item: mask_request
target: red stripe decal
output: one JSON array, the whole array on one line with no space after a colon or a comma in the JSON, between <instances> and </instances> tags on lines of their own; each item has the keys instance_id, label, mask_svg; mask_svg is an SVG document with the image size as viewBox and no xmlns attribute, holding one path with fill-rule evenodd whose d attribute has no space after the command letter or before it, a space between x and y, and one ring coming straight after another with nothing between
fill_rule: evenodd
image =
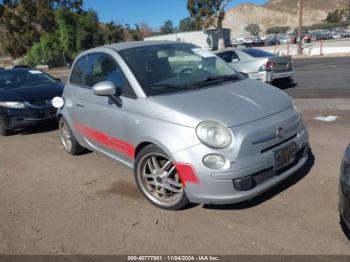
<instances>
[{"instance_id":1,"label":"red stripe decal","mask_svg":"<svg viewBox=\"0 0 350 262\"><path fill-rule=\"evenodd\" d=\"M199 178L198 177L192 165L191 164L181 163L175 163L175 166L182 182L184 188L186 184L187 183L196 184L200 184Z\"/></svg>"},{"instance_id":2,"label":"red stripe decal","mask_svg":"<svg viewBox=\"0 0 350 262\"><path fill-rule=\"evenodd\" d=\"M125 155L131 158L132 159L134 159L135 149L133 145L119 139L111 137L104 133L88 127L80 123L76 123L75 126L83 135L107 147Z\"/></svg>"}]
</instances>

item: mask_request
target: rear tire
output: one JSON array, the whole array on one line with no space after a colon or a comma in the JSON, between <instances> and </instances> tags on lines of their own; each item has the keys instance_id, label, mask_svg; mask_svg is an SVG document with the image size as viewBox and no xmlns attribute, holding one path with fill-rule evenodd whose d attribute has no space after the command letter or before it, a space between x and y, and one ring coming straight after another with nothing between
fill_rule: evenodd
<instances>
[{"instance_id":1,"label":"rear tire","mask_svg":"<svg viewBox=\"0 0 350 262\"><path fill-rule=\"evenodd\" d=\"M0 117L0 135L2 136L6 136L10 134L10 130L8 128L8 122L4 117Z\"/></svg>"},{"instance_id":2,"label":"rear tire","mask_svg":"<svg viewBox=\"0 0 350 262\"><path fill-rule=\"evenodd\" d=\"M74 155L78 155L83 153L87 150L79 144L67 123L63 117L62 116L59 120L59 130L61 141L65 149L69 154Z\"/></svg>"},{"instance_id":3,"label":"rear tire","mask_svg":"<svg viewBox=\"0 0 350 262\"><path fill-rule=\"evenodd\" d=\"M166 153L158 147L154 145L149 145L141 150L137 156L135 161L134 172L136 182L140 190L150 203L160 208L168 210L177 210L182 209L189 204L189 200L187 197L180 178L174 165L170 160Z\"/></svg>"}]
</instances>

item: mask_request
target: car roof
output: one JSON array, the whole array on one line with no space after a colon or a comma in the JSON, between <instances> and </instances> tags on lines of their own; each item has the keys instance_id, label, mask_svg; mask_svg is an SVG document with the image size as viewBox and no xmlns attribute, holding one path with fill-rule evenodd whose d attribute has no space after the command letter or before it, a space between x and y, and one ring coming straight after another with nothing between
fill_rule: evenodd
<instances>
[{"instance_id":1,"label":"car roof","mask_svg":"<svg viewBox=\"0 0 350 262\"><path fill-rule=\"evenodd\" d=\"M30 68L11 68L7 69L3 68L2 71L5 72L3 71L7 72L11 71L16 72L23 72L32 70L41 71L36 69Z\"/></svg>"},{"instance_id":2,"label":"car roof","mask_svg":"<svg viewBox=\"0 0 350 262\"><path fill-rule=\"evenodd\" d=\"M102 48L109 48L113 49L118 52L126 49L141 47L157 45L176 44L189 44L187 43L183 43L175 41L132 41L128 42L124 42L113 44L102 46Z\"/></svg>"}]
</instances>

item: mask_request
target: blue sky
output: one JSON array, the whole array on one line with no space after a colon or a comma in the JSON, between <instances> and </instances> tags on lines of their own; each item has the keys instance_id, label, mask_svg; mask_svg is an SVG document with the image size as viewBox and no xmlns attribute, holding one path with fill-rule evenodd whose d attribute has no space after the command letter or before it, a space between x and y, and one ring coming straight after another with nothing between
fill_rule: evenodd
<instances>
[{"instance_id":1,"label":"blue sky","mask_svg":"<svg viewBox=\"0 0 350 262\"><path fill-rule=\"evenodd\" d=\"M133 26L136 23L145 22L153 28L159 28L165 20L169 19L173 21L174 25L176 27L181 19L188 16L188 12L186 8L187 0L84 0L84 7L87 9L92 8L97 12L99 17L102 22L106 22L115 21L123 24L128 23ZM264 0L252 0L248 1L240 0L232 0L229 7L232 7L238 4L250 2L251 3L262 4L268 1Z\"/></svg>"}]
</instances>

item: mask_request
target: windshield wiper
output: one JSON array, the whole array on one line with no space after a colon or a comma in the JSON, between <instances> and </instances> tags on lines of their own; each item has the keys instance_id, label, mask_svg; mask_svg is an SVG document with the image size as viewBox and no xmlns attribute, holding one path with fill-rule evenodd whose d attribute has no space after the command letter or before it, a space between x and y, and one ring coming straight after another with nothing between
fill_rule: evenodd
<instances>
[{"instance_id":1,"label":"windshield wiper","mask_svg":"<svg viewBox=\"0 0 350 262\"><path fill-rule=\"evenodd\" d=\"M193 83L187 86L191 87L204 86L211 84L220 83L231 81L235 81L241 79L236 75L225 75L223 76L213 76L207 77L200 81Z\"/></svg>"}]
</instances>

